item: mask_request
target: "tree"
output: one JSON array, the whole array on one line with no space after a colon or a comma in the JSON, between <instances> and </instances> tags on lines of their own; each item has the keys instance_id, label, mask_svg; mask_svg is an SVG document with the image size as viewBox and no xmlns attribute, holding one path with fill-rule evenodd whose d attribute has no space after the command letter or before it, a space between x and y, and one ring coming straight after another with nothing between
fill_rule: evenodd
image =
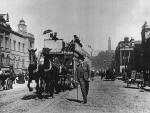
<instances>
[{"instance_id":1,"label":"tree","mask_svg":"<svg viewBox=\"0 0 150 113\"><path fill-rule=\"evenodd\" d=\"M113 64L111 64L114 58L114 52L102 51L101 52L100 51L98 55L91 58L92 62L92 66L96 68L96 69L103 68L101 67L106 68L111 68L109 67Z\"/></svg>"}]
</instances>

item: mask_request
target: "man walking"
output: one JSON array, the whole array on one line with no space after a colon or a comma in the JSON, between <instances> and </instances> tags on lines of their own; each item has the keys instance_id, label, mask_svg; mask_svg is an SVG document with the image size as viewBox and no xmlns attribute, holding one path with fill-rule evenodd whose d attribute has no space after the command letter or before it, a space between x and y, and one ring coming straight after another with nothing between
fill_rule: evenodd
<instances>
[{"instance_id":1,"label":"man walking","mask_svg":"<svg viewBox=\"0 0 150 113\"><path fill-rule=\"evenodd\" d=\"M87 102L87 97L89 89L89 83L90 69L88 64L87 61L84 60L84 57L81 61L80 59L80 62L77 67L77 78L80 85L83 98L83 104L86 104Z\"/></svg>"}]
</instances>

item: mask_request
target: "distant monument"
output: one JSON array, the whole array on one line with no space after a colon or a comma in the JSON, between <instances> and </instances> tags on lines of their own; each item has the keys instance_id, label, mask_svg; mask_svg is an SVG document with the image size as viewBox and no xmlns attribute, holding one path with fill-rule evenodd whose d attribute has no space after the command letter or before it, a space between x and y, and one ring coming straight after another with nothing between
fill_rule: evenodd
<instances>
[{"instance_id":1,"label":"distant monument","mask_svg":"<svg viewBox=\"0 0 150 113\"><path fill-rule=\"evenodd\" d=\"M108 41L108 52L111 52L111 38L109 36Z\"/></svg>"}]
</instances>

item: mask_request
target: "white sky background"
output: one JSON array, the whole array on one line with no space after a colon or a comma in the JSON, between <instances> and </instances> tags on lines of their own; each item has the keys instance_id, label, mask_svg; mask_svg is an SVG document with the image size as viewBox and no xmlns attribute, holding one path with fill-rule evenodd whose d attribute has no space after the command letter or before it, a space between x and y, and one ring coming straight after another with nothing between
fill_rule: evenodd
<instances>
[{"instance_id":1,"label":"white sky background","mask_svg":"<svg viewBox=\"0 0 150 113\"><path fill-rule=\"evenodd\" d=\"M23 18L28 26L27 30L35 35L35 47L39 49L43 47L42 32L48 28L58 32L59 37L69 41L73 39L73 35L76 34L85 42L89 43L95 50L106 50L108 46L107 43L108 38L110 35L112 42L112 49L116 48L118 42L126 36L132 37L136 40L141 40L141 27L146 20L150 25L150 0L0 0L0 13L9 13L10 19L10 23L13 29L17 31L17 25L19 20Z\"/></svg>"}]
</instances>

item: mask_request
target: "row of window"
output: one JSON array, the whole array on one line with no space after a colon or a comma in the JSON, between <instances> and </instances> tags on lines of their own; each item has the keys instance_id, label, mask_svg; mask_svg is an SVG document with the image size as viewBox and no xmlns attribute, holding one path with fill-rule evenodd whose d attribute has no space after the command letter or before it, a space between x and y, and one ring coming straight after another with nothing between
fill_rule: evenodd
<instances>
[{"instance_id":1,"label":"row of window","mask_svg":"<svg viewBox=\"0 0 150 113\"><path fill-rule=\"evenodd\" d=\"M17 43L19 44L17 44L15 40L13 40L13 50L18 50L20 52L25 52L25 44L20 42ZM10 41L10 49L11 47L12 42L11 44L11 38ZM16 49L16 45L18 45L18 48L19 49ZM21 48L22 48L22 49L21 50Z\"/></svg>"},{"instance_id":2,"label":"row of window","mask_svg":"<svg viewBox=\"0 0 150 113\"><path fill-rule=\"evenodd\" d=\"M11 39L13 40L9 39L9 38L7 35L4 39L3 36L4 35L0 35L0 47L7 49L11 48L9 49L21 52L25 52L25 43L20 42L16 42L18 41ZM33 42L31 41L29 41L29 48L32 48L33 46Z\"/></svg>"},{"instance_id":3,"label":"row of window","mask_svg":"<svg viewBox=\"0 0 150 113\"><path fill-rule=\"evenodd\" d=\"M18 44L16 44L16 41L14 39L12 43L12 41L11 38L9 43L9 39L7 36L4 41L5 45L6 50L7 49L11 48L10 49L17 51L16 50L20 52L25 52L25 44L20 42L18 42ZM2 45L3 41L3 37L4 36L0 35L0 47L4 47ZM16 45L19 45L18 46L18 49L16 49ZM11 47L11 44L13 44L13 47Z\"/></svg>"}]
</instances>

